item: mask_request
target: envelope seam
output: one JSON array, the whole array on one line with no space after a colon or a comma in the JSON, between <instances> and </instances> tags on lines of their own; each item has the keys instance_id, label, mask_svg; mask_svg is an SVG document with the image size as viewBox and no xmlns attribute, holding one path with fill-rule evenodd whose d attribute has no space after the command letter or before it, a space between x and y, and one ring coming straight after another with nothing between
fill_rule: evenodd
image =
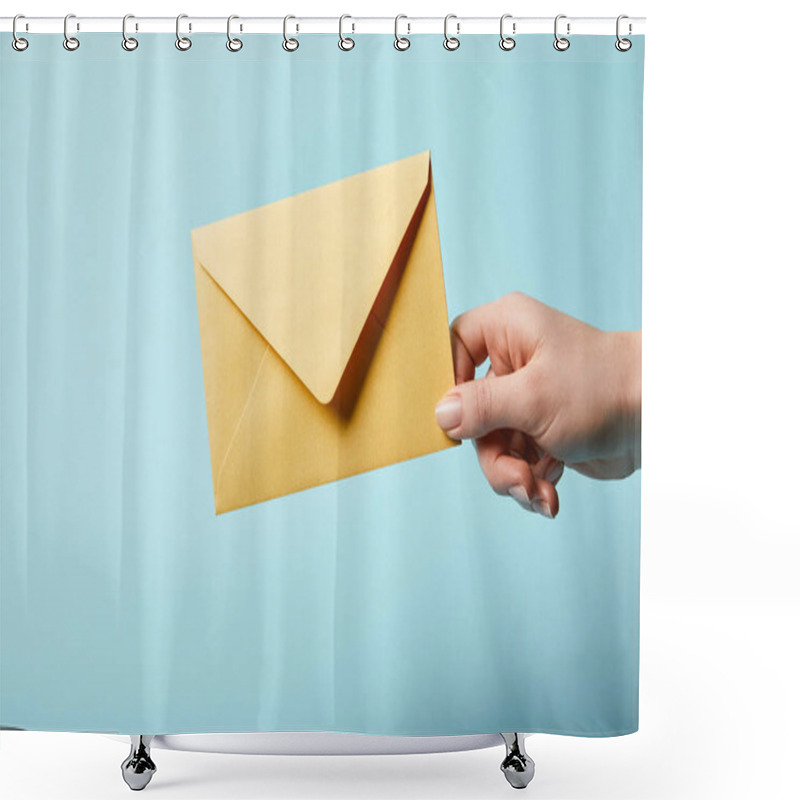
<instances>
[{"instance_id":1,"label":"envelope seam","mask_svg":"<svg viewBox=\"0 0 800 800\"><path fill-rule=\"evenodd\" d=\"M267 356L267 349L265 348L249 392L247 397L243 405L242 411L229 440L229 442L219 467L217 478L217 482L221 487L222 476L227 465L228 459L234 443L236 439L244 417L252 399L261 372Z\"/></svg>"}]
</instances>

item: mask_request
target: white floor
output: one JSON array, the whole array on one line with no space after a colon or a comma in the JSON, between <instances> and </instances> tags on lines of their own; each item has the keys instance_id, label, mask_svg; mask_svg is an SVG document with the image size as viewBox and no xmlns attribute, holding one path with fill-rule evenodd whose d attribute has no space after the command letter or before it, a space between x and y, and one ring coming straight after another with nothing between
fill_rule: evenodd
<instances>
[{"instance_id":1,"label":"white floor","mask_svg":"<svg viewBox=\"0 0 800 800\"><path fill-rule=\"evenodd\" d=\"M778 599L771 602L742 601L738 607L709 600L670 608L654 604L643 607L641 730L632 736L603 740L534 735L527 740L538 771L526 793L542 800L591 798L595 800L698 800L767 797L773 800L797 798L799 777L795 768L800 739L793 711L800 708L796 646L798 605ZM165 798L192 800L263 798L369 798L475 798L508 797L511 790L499 770L503 747L469 752L427 755L310 757L201 754L153 750L158 770L146 793ZM14 800L89 800L128 796L119 769L128 747L102 735L2 731L0 735L0 796Z\"/></svg>"}]
</instances>

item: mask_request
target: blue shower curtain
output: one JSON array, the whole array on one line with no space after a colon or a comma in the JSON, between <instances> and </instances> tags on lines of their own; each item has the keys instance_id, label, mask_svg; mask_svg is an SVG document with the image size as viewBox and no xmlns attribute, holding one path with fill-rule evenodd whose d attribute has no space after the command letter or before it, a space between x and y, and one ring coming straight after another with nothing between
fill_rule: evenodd
<instances>
[{"instance_id":1,"label":"blue shower curtain","mask_svg":"<svg viewBox=\"0 0 800 800\"><path fill-rule=\"evenodd\" d=\"M31 730L154 733L325 731L399 735L442 735L513 731L612 737L638 727L640 472L621 480L592 480L568 468L558 485L561 506L555 520L528 513L487 485L472 445L438 446L368 469L343 475L267 497L258 481L223 510L213 472L213 397L226 377L209 378L210 350L219 340L202 311L196 266L197 230L424 153L429 161L440 249L444 329L458 314L516 290L606 331L641 327L641 216L643 36L621 53L613 36L573 36L568 51L557 52L549 35L520 36L513 51L499 49L497 35L464 35L457 51L447 52L440 36L418 35L405 53L394 49L391 35L356 35L352 51L338 49L336 35L301 35L297 52L284 51L280 35L245 35L240 52L226 50L224 34L198 34L184 53L169 34L140 35L138 49L127 53L116 34L85 34L77 51L66 51L61 35L38 34L25 52L0 47L0 592L0 725ZM387 431L399 411L384 409Z\"/></svg>"}]
</instances>

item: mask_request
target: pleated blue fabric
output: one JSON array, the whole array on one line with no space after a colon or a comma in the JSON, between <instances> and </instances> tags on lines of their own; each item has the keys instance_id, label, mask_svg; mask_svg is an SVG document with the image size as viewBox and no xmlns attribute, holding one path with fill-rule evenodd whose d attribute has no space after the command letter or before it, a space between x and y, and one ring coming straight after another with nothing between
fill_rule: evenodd
<instances>
[{"instance_id":1,"label":"pleated blue fabric","mask_svg":"<svg viewBox=\"0 0 800 800\"><path fill-rule=\"evenodd\" d=\"M399 735L444 735L512 731L609 737L638 728L640 473L622 481L593 481L567 470L559 486L562 507L555 521L529 514L490 489L468 444L215 516L190 229L430 149L449 318L516 289L605 330L641 327L642 123L644 37L634 35L631 51L618 52L613 36L573 36L568 51L556 52L550 35L522 35L509 53L498 48L498 36L465 35L457 52L446 51L439 36L413 35L411 49L398 53L387 35L357 35L353 51L341 52L336 35L303 35L296 53L283 51L280 35L245 35L241 52L228 52L223 34L197 34L187 52L177 51L173 34L141 34L136 51L123 51L117 34L84 34L75 53L64 50L61 36L39 34L24 53L0 47L0 601L0 724L32 730L137 733L325 731Z\"/></svg>"}]
</instances>

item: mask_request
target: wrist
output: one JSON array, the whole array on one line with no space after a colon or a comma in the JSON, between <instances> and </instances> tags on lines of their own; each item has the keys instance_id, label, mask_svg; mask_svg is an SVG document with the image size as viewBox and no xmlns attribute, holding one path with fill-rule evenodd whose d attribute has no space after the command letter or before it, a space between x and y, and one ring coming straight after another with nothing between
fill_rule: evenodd
<instances>
[{"instance_id":1,"label":"wrist","mask_svg":"<svg viewBox=\"0 0 800 800\"><path fill-rule=\"evenodd\" d=\"M615 345L619 354L618 412L625 451L634 469L639 469L641 465L641 402L642 366L641 331L621 331L613 333L616 339Z\"/></svg>"}]
</instances>

